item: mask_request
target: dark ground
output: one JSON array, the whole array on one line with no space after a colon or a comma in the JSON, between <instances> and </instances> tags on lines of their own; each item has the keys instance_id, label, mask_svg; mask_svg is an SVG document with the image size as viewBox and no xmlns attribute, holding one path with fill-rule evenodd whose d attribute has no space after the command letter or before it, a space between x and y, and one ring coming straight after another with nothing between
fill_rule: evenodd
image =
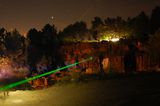
<instances>
[{"instance_id":1,"label":"dark ground","mask_svg":"<svg viewBox=\"0 0 160 106\"><path fill-rule=\"evenodd\" d=\"M43 90L29 91L14 91L10 92L10 96L5 99L0 99L0 106L53 106L104 106L160 106L160 73L145 73L141 74L140 74L124 77L119 77L100 80L92 80L87 82L73 83L59 85L52 85L54 86Z\"/></svg>"}]
</instances>

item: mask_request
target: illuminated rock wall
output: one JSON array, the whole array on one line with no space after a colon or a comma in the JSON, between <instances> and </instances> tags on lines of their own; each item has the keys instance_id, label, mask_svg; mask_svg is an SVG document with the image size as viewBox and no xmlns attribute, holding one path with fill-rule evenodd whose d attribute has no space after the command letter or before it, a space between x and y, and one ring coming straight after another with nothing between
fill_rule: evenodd
<instances>
[{"instance_id":1,"label":"illuminated rock wall","mask_svg":"<svg viewBox=\"0 0 160 106\"><path fill-rule=\"evenodd\" d=\"M107 42L93 42L89 43L70 43L63 45L62 44L61 51L63 54L65 62L72 63L73 63L73 61L79 60L79 61L91 56L93 56L93 60L89 62L78 65L83 69L86 70L86 73L98 73L100 69L100 65L99 56L102 55L103 55L103 60L102 62L105 73L108 73L111 68L112 68L113 71L117 73L123 73L124 71L124 65L123 58L125 50L126 45L122 44L112 44L112 45ZM143 72L141 71L146 71L150 70L151 65L150 58L149 56L144 53L145 54L138 55L136 56L137 64L137 70L135 71Z\"/></svg>"}]
</instances>

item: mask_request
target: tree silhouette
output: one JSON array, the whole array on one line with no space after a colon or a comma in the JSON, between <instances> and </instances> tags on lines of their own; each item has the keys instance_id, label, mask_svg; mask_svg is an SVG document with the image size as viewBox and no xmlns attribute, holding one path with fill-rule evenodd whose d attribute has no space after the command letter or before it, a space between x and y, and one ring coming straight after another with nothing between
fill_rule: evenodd
<instances>
[{"instance_id":1,"label":"tree silhouette","mask_svg":"<svg viewBox=\"0 0 160 106\"><path fill-rule=\"evenodd\" d=\"M133 30L133 36L137 39L142 42L148 41L148 36L149 38L148 34L149 36L149 17L143 12L142 11L139 15L130 20L129 25L130 23L130 26Z\"/></svg>"},{"instance_id":2,"label":"tree silhouette","mask_svg":"<svg viewBox=\"0 0 160 106\"><path fill-rule=\"evenodd\" d=\"M4 51L5 47L4 42L5 44L6 31L7 33L6 29L2 28L0 28L0 55L4 55Z\"/></svg>"},{"instance_id":3,"label":"tree silhouette","mask_svg":"<svg viewBox=\"0 0 160 106\"><path fill-rule=\"evenodd\" d=\"M35 29L30 29L27 35L28 43L27 52L28 56L27 54L27 60L31 73L31 74L36 73L37 73L37 69L36 65L39 60L40 62L40 60L42 57L43 53L42 52L42 48L41 50L42 46L41 41L42 40L41 33L42 32L40 32Z\"/></svg>"},{"instance_id":4,"label":"tree silhouette","mask_svg":"<svg viewBox=\"0 0 160 106\"><path fill-rule=\"evenodd\" d=\"M61 57L59 55L59 51L60 47L58 38L57 31L56 27L54 25L46 24L42 30L42 41L43 49L42 47L45 57L46 55L46 58L51 66L53 67L51 68L57 68L57 65L58 67L61 63L60 59Z\"/></svg>"},{"instance_id":5,"label":"tree silhouette","mask_svg":"<svg viewBox=\"0 0 160 106\"><path fill-rule=\"evenodd\" d=\"M20 34L16 29L11 32L7 32L6 35L4 44L6 48L6 50L13 51L13 52L23 48L23 45L24 43L22 35L20 35Z\"/></svg>"},{"instance_id":6,"label":"tree silhouette","mask_svg":"<svg viewBox=\"0 0 160 106\"><path fill-rule=\"evenodd\" d=\"M160 52L160 48L159 50L160 44L160 30L158 30L158 32L157 30L153 36L152 35L149 41L149 52L151 56L152 62L156 63L157 65L158 61L160 66L160 54L159 56Z\"/></svg>"},{"instance_id":7,"label":"tree silhouette","mask_svg":"<svg viewBox=\"0 0 160 106\"><path fill-rule=\"evenodd\" d=\"M91 28L91 32L93 36L93 37L96 41L98 37L98 33L101 32L101 31L103 28L104 23L103 22L101 18L99 17L95 17L93 21L91 22L92 24Z\"/></svg>"},{"instance_id":8,"label":"tree silhouette","mask_svg":"<svg viewBox=\"0 0 160 106\"><path fill-rule=\"evenodd\" d=\"M99 17L95 17L93 21L92 22L92 29L94 29L98 27L99 26L104 24L101 18Z\"/></svg>"},{"instance_id":9,"label":"tree silhouette","mask_svg":"<svg viewBox=\"0 0 160 106\"><path fill-rule=\"evenodd\" d=\"M0 28L0 43L4 43L5 35L6 37L6 31L7 33L6 29L2 28Z\"/></svg>"},{"instance_id":10,"label":"tree silhouette","mask_svg":"<svg viewBox=\"0 0 160 106\"><path fill-rule=\"evenodd\" d=\"M62 39L66 41L80 41L84 39L86 39L84 38L88 36L84 36L88 31L86 23L82 21L78 22L74 22L76 23L69 25L65 28L64 29L60 34L61 38Z\"/></svg>"},{"instance_id":11,"label":"tree silhouette","mask_svg":"<svg viewBox=\"0 0 160 106\"><path fill-rule=\"evenodd\" d=\"M131 30L128 26L127 22L120 17L115 18L111 18L109 17L103 21L105 22L104 24L102 20L100 21L101 20L99 19L95 19L95 20L100 20L99 21L94 22L96 23L100 23L98 24L93 25L97 27L94 27L92 25L92 33L93 37L97 40L108 40L114 38L123 38L129 36L132 31Z\"/></svg>"},{"instance_id":12,"label":"tree silhouette","mask_svg":"<svg viewBox=\"0 0 160 106\"><path fill-rule=\"evenodd\" d=\"M156 8L152 10L152 12L150 22L151 30L151 34L154 34L160 27L160 8L158 5Z\"/></svg>"}]
</instances>

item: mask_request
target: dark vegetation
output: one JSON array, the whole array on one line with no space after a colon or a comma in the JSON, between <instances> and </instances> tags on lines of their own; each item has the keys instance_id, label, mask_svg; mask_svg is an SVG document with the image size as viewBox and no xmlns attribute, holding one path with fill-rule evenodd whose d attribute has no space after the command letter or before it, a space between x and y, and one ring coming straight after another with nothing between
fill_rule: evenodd
<instances>
[{"instance_id":1,"label":"dark vegetation","mask_svg":"<svg viewBox=\"0 0 160 106\"><path fill-rule=\"evenodd\" d=\"M27 76L31 76L38 73L37 64L45 58L47 64L47 68L45 71L51 70L66 65L64 59L67 54L67 50L65 53L61 51L61 47L77 42L81 43L88 42L99 41L104 40L105 37L109 37L112 38L117 37L121 38L121 42L128 45L133 42L140 42L145 47L145 51L152 56L152 59L160 63L160 48L159 50L160 44L160 7L158 6L152 10L151 16L146 15L146 13L142 12L138 15L134 17L129 17L125 20L120 17L112 18L109 17L103 20L99 17L95 17L91 22L92 24L91 28L88 28L86 22L80 21L74 23L69 25L61 31L57 31L56 26L52 24L47 24L40 30L33 28L29 30L26 37L20 34L16 29L10 32L3 28L0 28L0 57L12 57L15 62L18 61L19 57L24 57L23 63L19 63L24 65L28 65L30 72ZM103 56L103 52L96 53L96 51L93 55ZM99 46L95 43L93 47L95 48L99 48ZM78 58L74 55L75 60ZM87 57L86 55L82 57Z\"/></svg>"}]
</instances>

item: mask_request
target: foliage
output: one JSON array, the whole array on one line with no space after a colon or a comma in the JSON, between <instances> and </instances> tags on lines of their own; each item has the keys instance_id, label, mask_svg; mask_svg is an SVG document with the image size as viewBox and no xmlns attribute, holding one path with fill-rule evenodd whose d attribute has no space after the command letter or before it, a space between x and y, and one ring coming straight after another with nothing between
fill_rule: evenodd
<instances>
[{"instance_id":1,"label":"foliage","mask_svg":"<svg viewBox=\"0 0 160 106\"><path fill-rule=\"evenodd\" d=\"M160 6L157 6L156 8L152 10L151 19L150 20L151 34L154 34L160 27Z\"/></svg>"},{"instance_id":2,"label":"foliage","mask_svg":"<svg viewBox=\"0 0 160 106\"><path fill-rule=\"evenodd\" d=\"M22 48L24 44L24 39L19 33L16 29L11 32L8 32L6 35L4 40L5 40L4 44L7 50L14 51L16 51Z\"/></svg>"},{"instance_id":3,"label":"foliage","mask_svg":"<svg viewBox=\"0 0 160 106\"><path fill-rule=\"evenodd\" d=\"M4 43L6 41L4 41L6 33L7 32L5 28L0 28L0 43Z\"/></svg>"},{"instance_id":4,"label":"foliage","mask_svg":"<svg viewBox=\"0 0 160 106\"><path fill-rule=\"evenodd\" d=\"M27 38L29 42L28 44L27 51L27 57L28 65L30 66L30 70L33 71L34 70L35 72L36 68L36 64L40 59L42 57L41 46L41 37L40 32L35 29L30 29L27 35Z\"/></svg>"},{"instance_id":5,"label":"foliage","mask_svg":"<svg viewBox=\"0 0 160 106\"><path fill-rule=\"evenodd\" d=\"M0 57L0 78L6 78L12 76L14 68L12 65L13 65L13 61L12 61L7 57Z\"/></svg>"},{"instance_id":6,"label":"foliage","mask_svg":"<svg viewBox=\"0 0 160 106\"><path fill-rule=\"evenodd\" d=\"M154 37L153 35L149 42L149 50L151 55L154 56L158 57L160 53L160 30L159 30L155 33Z\"/></svg>"},{"instance_id":7,"label":"foliage","mask_svg":"<svg viewBox=\"0 0 160 106\"><path fill-rule=\"evenodd\" d=\"M127 25L127 22L122 19L121 17L116 17L118 18L109 18L105 19L105 23L103 23L99 18L99 24L100 25L96 24L97 26L96 28L94 24L92 25L93 26L91 27L95 29L91 29L94 30L94 35L93 33L94 38L101 41L102 40L109 40L113 38L126 38L131 35L132 31Z\"/></svg>"},{"instance_id":8,"label":"foliage","mask_svg":"<svg viewBox=\"0 0 160 106\"><path fill-rule=\"evenodd\" d=\"M87 35L86 33L88 32L87 26L85 22L81 21L80 22L76 22L73 24L69 25L65 28L64 28L63 32L60 33L61 39L64 41L81 41L83 38L84 40Z\"/></svg>"},{"instance_id":9,"label":"foliage","mask_svg":"<svg viewBox=\"0 0 160 106\"><path fill-rule=\"evenodd\" d=\"M129 27L133 30L131 35L138 40L142 42L148 41L149 33L149 17L143 12L140 13L140 14L133 18L132 19L128 19L128 23Z\"/></svg>"},{"instance_id":10,"label":"foliage","mask_svg":"<svg viewBox=\"0 0 160 106\"><path fill-rule=\"evenodd\" d=\"M159 56L160 52L160 30L158 31L150 38L149 45L149 52L151 57L152 65L160 64L160 54Z\"/></svg>"},{"instance_id":11,"label":"foliage","mask_svg":"<svg viewBox=\"0 0 160 106\"><path fill-rule=\"evenodd\" d=\"M3 52L5 48L5 44L4 46L6 33L7 32L4 28L0 28L0 55L1 55L5 54Z\"/></svg>"},{"instance_id":12,"label":"foliage","mask_svg":"<svg viewBox=\"0 0 160 106\"><path fill-rule=\"evenodd\" d=\"M37 68L36 64L43 58L41 57L45 57L47 60L49 66L53 66L51 67L54 68L61 64L61 61L58 49L59 49L59 43L57 35L57 30L55 26L54 25L46 24L41 31L39 31L36 29L32 29L28 32L27 37L27 38L29 42L28 49L27 47L28 51L28 56L27 56L29 67L30 65L30 69L33 73L34 71L38 69ZM56 61L57 60L59 61Z\"/></svg>"}]
</instances>

